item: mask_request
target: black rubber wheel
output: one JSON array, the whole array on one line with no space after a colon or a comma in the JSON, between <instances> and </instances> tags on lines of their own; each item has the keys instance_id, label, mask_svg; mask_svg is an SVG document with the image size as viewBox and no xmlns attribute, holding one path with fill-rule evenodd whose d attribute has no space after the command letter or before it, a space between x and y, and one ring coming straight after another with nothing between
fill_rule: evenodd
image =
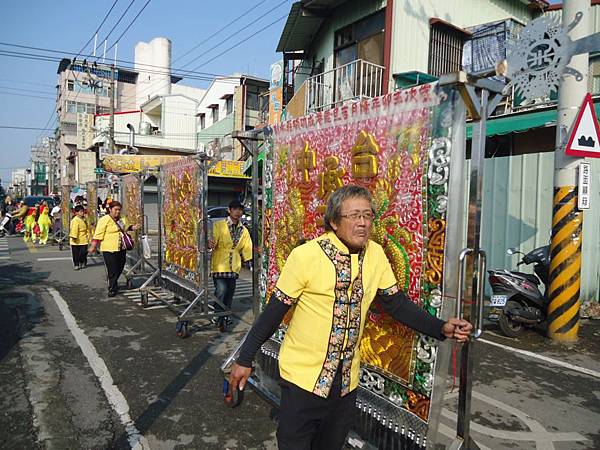
<instances>
[{"instance_id":1,"label":"black rubber wheel","mask_svg":"<svg viewBox=\"0 0 600 450\"><path fill-rule=\"evenodd\" d=\"M59 251L62 251L63 249L63 242L61 241L59 241L58 245Z\"/></svg>"},{"instance_id":2,"label":"black rubber wheel","mask_svg":"<svg viewBox=\"0 0 600 450\"><path fill-rule=\"evenodd\" d=\"M141 304L143 307L147 307L148 305L148 294L144 292L142 292L141 295Z\"/></svg>"},{"instance_id":3,"label":"black rubber wheel","mask_svg":"<svg viewBox=\"0 0 600 450\"><path fill-rule=\"evenodd\" d=\"M183 338L187 337L187 321L178 321L176 327L176 334L178 337Z\"/></svg>"},{"instance_id":4,"label":"black rubber wheel","mask_svg":"<svg viewBox=\"0 0 600 450\"><path fill-rule=\"evenodd\" d=\"M219 331L223 333L227 331L227 317L225 316L220 316L218 320L218 327Z\"/></svg>"},{"instance_id":5,"label":"black rubber wheel","mask_svg":"<svg viewBox=\"0 0 600 450\"><path fill-rule=\"evenodd\" d=\"M503 334L508 337L515 338L521 336L525 330L525 325L521 323L516 322L512 320L506 315L504 309L499 317L499 326ZM515 307L519 306L519 303L514 301L508 301L505 308Z\"/></svg>"}]
</instances>

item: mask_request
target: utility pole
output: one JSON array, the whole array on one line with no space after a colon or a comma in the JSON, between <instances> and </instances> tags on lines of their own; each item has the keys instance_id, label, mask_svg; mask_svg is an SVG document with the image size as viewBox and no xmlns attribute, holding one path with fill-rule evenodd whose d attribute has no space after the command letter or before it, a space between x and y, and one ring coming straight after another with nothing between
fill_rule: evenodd
<instances>
[{"instance_id":1,"label":"utility pole","mask_svg":"<svg viewBox=\"0 0 600 450\"><path fill-rule=\"evenodd\" d=\"M563 342L576 342L579 326L581 255L583 220L583 212L577 209L578 189L577 191L578 166L583 159L565 155L565 146L581 103L587 92L588 80L588 52L572 56L569 66L581 73L582 77L579 81L573 75L562 78L559 87L559 95L554 166L554 189L552 227L550 275L548 318L548 334L553 340ZM570 31L569 36L572 41L588 36L590 32L590 0L563 0L562 19L563 26L572 23L578 13L582 13L579 23Z\"/></svg>"},{"instance_id":2,"label":"utility pole","mask_svg":"<svg viewBox=\"0 0 600 450\"><path fill-rule=\"evenodd\" d=\"M109 91L110 95L110 106L109 129L109 152L114 155L115 151L114 130L115 97L115 68L114 63L111 67L111 75Z\"/></svg>"}]
</instances>

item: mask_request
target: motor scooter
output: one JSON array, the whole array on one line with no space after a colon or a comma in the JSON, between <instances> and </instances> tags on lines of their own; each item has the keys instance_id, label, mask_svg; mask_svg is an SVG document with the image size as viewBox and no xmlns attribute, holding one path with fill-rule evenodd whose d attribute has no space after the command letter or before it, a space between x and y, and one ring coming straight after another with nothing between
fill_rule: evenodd
<instances>
[{"instance_id":1,"label":"motor scooter","mask_svg":"<svg viewBox=\"0 0 600 450\"><path fill-rule=\"evenodd\" d=\"M520 252L513 248L506 249L508 255L518 254L523 256L516 266L533 264L534 274L530 274L517 271L499 270L488 270L489 280L492 290L488 320L497 322L503 334L509 337L517 337L523 333L526 328L535 326L546 320L549 265L550 261L549 254L549 246L542 246L526 254ZM545 289L543 293L539 290L540 283L544 283Z\"/></svg>"}]
</instances>

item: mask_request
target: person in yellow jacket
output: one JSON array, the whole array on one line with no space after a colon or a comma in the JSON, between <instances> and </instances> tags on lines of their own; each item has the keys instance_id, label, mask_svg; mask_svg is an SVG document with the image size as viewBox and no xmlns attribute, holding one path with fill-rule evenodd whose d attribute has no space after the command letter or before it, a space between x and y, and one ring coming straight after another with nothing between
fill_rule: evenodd
<instances>
[{"instance_id":1,"label":"person in yellow jacket","mask_svg":"<svg viewBox=\"0 0 600 450\"><path fill-rule=\"evenodd\" d=\"M74 208L74 216L70 223L69 240L71 248L74 267L75 270L79 270L85 268L87 265L87 248L89 243L88 226L84 219L85 213L84 206L79 205Z\"/></svg>"},{"instance_id":2,"label":"person in yellow jacket","mask_svg":"<svg viewBox=\"0 0 600 450\"><path fill-rule=\"evenodd\" d=\"M107 272L108 284L108 297L114 297L118 292L118 279L122 273L126 260L126 250L122 245L121 234L130 231L139 229L138 225L128 225L126 221L120 217L122 206L120 202L112 201L108 207L108 214L99 219L92 239L92 243L87 254L93 254L99 246L103 256Z\"/></svg>"},{"instance_id":3,"label":"person in yellow jacket","mask_svg":"<svg viewBox=\"0 0 600 450\"><path fill-rule=\"evenodd\" d=\"M209 249L213 250L211 264L211 272L215 288L215 297L230 310L242 263L249 263L252 258L252 242L249 232L240 220L243 214L244 207L240 201L232 201L229 205L229 217L214 224L212 239L208 241ZM222 306L215 305L217 311L222 311Z\"/></svg>"}]
</instances>

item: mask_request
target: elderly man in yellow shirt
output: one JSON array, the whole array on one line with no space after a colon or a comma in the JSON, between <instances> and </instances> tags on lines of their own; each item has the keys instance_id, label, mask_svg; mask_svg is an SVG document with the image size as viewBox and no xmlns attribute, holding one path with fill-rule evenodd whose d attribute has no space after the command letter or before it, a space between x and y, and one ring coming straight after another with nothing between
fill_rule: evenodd
<instances>
[{"instance_id":1,"label":"elderly man in yellow shirt","mask_svg":"<svg viewBox=\"0 0 600 450\"><path fill-rule=\"evenodd\" d=\"M237 280L242 264L250 262L252 258L252 242L248 229L240 222L245 206L240 202L235 200L230 203L228 208L229 216L224 220L216 222L213 227L212 239L208 241L209 248L213 251L211 261L211 272L215 288L215 297L229 309L231 308ZM219 305L215 305L216 310L221 311L222 309ZM229 317L223 319L229 322Z\"/></svg>"},{"instance_id":2,"label":"elderly man in yellow shirt","mask_svg":"<svg viewBox=\"0 0 600 450\"><path fill-rule=\"evenodd\" d=\"M296 305L279 354L279 368L281 379L281 400L277 437L279 448L287 450L341 450L354 419L360 361L359 347L368 309L375 298L382 308L395 319L420 332L438 339L455 338L460 342L468 341L472 327L468 321L452 318L445 322L429 314L410 301L398 287L391 267L382 247L370 239L374 210L370 192L363 187L347 185L330 195L325 216L325 234L294 249L288 257L269 302L249 333L230 375L230 389L243 389L251 373L252 361L259 348L275 331L289 309Z\"/></svg>"}]
</instances>

